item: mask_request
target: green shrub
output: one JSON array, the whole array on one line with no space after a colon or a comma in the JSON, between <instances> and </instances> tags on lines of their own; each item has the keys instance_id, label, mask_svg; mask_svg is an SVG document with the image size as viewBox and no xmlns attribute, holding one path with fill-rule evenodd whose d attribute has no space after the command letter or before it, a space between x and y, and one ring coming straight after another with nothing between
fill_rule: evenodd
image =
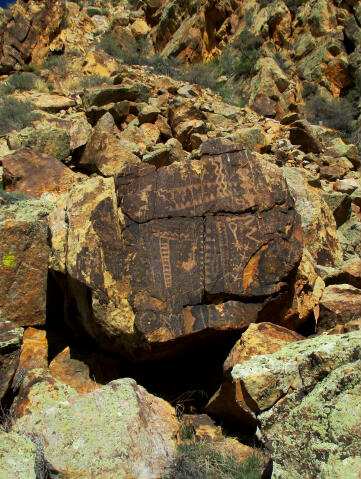
<instances>
[{"instance_id":1,"label":"green shrub","mask_svg":"<svg viewBox=\"0 0 361 479\"><path fill-rule=\"evenodd\" d=\"M236 76L240 76L253 77L256 71L255 68L257 62L261 55L260 49L263 44L263 39L254 35L249 29L244 29L235 40L233 43L233 47L237 49L240 53L240 56L237 57L234 66L234 72Z\"/></svg>"},{"instance_id":2,"label":"green shrub","mask_svg":"<svg viewBox=\"0 0 361 479\"><path fill-rule=\"evenodd\" d=\"M54 70L58 73L62 75L64 75L67 71L67 60L65 56L63 55L50 54L46 59L43 64L43 68L49 69L50 70Z\"/></svg>"},{"instance_id":3,"label":"green shrub","mask_svg":"<svg viewBox=\"0 0 361 479\"><path fill-rule=\"evenodd\" d=\"M178 453L169 471L165 474L164 479L261 479L262 468L260 459L256 456L252 457L245 462L239 463L233 455L223 453L219 443L195 442L187 444L183 444L178 447Z\"/></svg>"},{"instance_id":4,"label":"green shrub","mask_svg":"<svg viewBox=\"0 0 361 479\"><path fill-rule=\"evenodd\" d=\"M81 79L79 83L82 88L89 88L101 85L105 83L110 84L111 80L107 77L102 76L97 74L92 74L94 75L85 76Z\"/></svg>"},{"instance_id":5,"label":"green shrub","mask_svg":"<svg viewBox=\"0 0 361 479\"><path fill-rule=\"evenodd\" d=\"M39 114L34 111L34 106L30 103L23 102L11 97L5 97L0 98L0 135L3 135L13 130L20 130L30 125L35 120L39 118Z\"/></svg>"},{"instance_id":6,"label":"green shrub","mask_svg":"<svg viewBox=\"0 0 361 479\"><path fill-rule=\"evenodd\" d=\"M324 97L319 94L316 94L308 98L306 105L306 115L310 122L323 125L328 127L348 133L352 132L353 123L354 119L357 114L357 112L352 104L345 98L336 99L331 97L327 98Z\"/></svg>"},{"instance_id":7,"label":"green shrub","mask_svg":"<svg viewBox=\"0 0 361 479\"><path fill-rule=\"evenodd\" d=\"M114 34L110 33L105 33L101 38L98 43L99 47L103 50L108 54L116 59L122 58L121 57L123 53L123 49L119 43L119 39Z\"/></svg>"},{"instance_id":8,"label":"green shrub","mask_svg":"<svg viewBox=\"0 0 361 479\"><path fill-rule=\"evenodd\" d=\"M102 15L102 13L101 9L93 7L89 7L91 8L87 8L86 12L89 17L93 17L95 15Z\"/></svg>"},{"instance_id":9,"label":"green shrub","mask_svg":"<svg viewBox=\"0 0 361 479\"><path fill-rule=\"evenodd\" d=\"M15 89L13 90L26 91L33 90L38 88L40 82L38 77L33 73L27 72L22 73L15 73L9 77L6 83Z\"/></svg>"},{"instance_id":10,"label":"green shrub","mask_svg":"<svg viewBox=\"0 0 361 479\"><path fill-rule=\"evenodd\" d=\"M202 63L190 66L183 70L183 72L181 75L182 79L191 83L195 83L199 85L204 88L209 88L215 90L217 89L217 83L216 81L219 74L217 67L213 64L209 63L200 64Z\"/></svg>"}]
</instances>

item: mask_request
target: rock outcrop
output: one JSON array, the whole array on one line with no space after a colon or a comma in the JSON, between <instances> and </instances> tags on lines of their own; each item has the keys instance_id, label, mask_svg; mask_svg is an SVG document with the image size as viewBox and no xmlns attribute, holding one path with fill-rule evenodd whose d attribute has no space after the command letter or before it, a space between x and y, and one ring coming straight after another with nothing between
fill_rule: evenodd
<instances>
[{"instance_id":1,"label":"rock outcrop","mask_svg":"<svg viewBox=\"0 0 361 479\"><path fill-rule=\"evenodd\" d=\"M273 477L278 479L299 478L306 474L310 479L338 477L336 471L342 470L345 476L359 473L359 452L361 444L358 432L361 419L360 398L360 347L361 331L355 331L343 335L321 336L287 345L274 354L256 356L234 367L232 371L233 381L242 389L245 408L256 416L259 423L259 437L267 444L273 459Z\"/></svg>"}]
</instances>

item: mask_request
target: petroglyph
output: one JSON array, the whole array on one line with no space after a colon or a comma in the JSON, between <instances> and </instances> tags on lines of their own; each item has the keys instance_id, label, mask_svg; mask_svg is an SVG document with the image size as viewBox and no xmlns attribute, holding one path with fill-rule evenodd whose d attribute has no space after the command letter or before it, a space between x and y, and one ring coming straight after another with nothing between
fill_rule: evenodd
<instances>
[{"instance_id":1,"label":"petroglyph","mask_svg":"<svg viewBox=\"0 0 361 479\"><path fill-rule=\"evenodd\" d=\"M133 295L147 295L162 301L162 311L149 313L149 300L136 303L141 327L152 331L152 339L158 335L157 331L186 331L206 329L215 325L227 320L216 308L201 304L208 295L231 295L239 298L240 304L243 297L268 295L278 291L280 282L287 276L299 259L301 250L299 241L292 236L292 227L300 228L299 221L293 210L293 204L280 170L256 160L248 151L233 151L206 156L197 162L176 163L163 168L138 167L138 171L133 169L133 176L123 188L121 178L118 197L121 208L130 220L129 229L138 231L124 252L125 257L131 258L133 250L137 250L137 261L128 261ZM284 249L288 250L291 261L284 264L274 257L285 257ZM278 263L269 276L268 265L270 261ZM233 316L241 325L246 320L237 314Z\"/></svg>"}]
</instances>

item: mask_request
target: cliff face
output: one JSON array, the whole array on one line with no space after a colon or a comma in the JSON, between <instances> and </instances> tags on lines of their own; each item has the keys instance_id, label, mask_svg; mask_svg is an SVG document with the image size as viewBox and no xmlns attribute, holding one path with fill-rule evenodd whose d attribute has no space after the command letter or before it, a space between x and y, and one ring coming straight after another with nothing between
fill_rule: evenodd
<instances>
[{"instance_id":1,"label":"cliff face","mask_svg":"<svg viewBox=\"0 0 361 479\"><path fill-rule=\"evenodd\" d=\"M182 466L183 477L208 477L209 453L232 457L234 467L255 451L225 437L206 412L249 444L257 437L267 451L264 462L257 451L256 477L264 476L276 479L325 478L350 477L359 473L361 276L361 154L358 139L359 63L361 10L358 2L300 0L258 1L172 0L76 2L20 0L0 17L0 403L7 413L0 432L0 479L8 479L16 464L16 479L52 477L155 479ZM198 463L202 454L206 454L204 471Z\"/></svg>"}]
</instances>

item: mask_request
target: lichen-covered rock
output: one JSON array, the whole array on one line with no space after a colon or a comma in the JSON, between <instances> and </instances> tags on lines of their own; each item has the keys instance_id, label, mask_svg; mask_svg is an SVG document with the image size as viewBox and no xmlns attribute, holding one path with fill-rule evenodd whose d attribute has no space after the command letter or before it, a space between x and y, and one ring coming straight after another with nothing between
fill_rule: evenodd
<instances>
[{"instance_id":1,"label":"lichen-covered rock","mask_svg":"<svg viewBox=\"0 0 361 479\"><path fill-rule=\"evenodd\" d=\"M48 121L44 120L33 127L28 127L16 132L9 134L8 139L8 143L12 150L16 150L22 148L31 148L37 151L37 152L52 156L61 161L67 159L70 154L70 136L68 130L71 128L69 122L59 121Z\"/></svg>"},{"instance_id":2,"label":"lichen-covered rock","mask_svg":"<svg viewBox=\"0 0 361 479\"><path fill-rule=\"evenodd\" d=\"M52 208L52 204L47 202L37 200L19 201L13 195L7 195L7 203L0 208L0 308L2 317L20 326L44 325L46 317L46 299L48 259L49 255L47 215Z\"/></svg>"},{"instance_id":3,"label":"lichen-covered rock","mask_svg":"<svg viewBox=\"0 0 361 479\"><path fill-rule=\"evenodd\" d=\"M257 356L233 368L232 377L246 395L249 409L259 420L259 436L270 451L273 461L273 479L297 479L305 476L311 479L324 479L334 477L339 477L335 471L339 471L342 463L350 477L359 471L359 464L361 411L360 400L361 352L360 348L361 330L344 334L337 334L329 336L321 336L287 345L274 354Z\"/></svg>"},{"instance_id":4,"label":"lichen-covered rock","mask_svg":"<svg viewBox=\"0 0 361 479\"><path fill-rule=\"evenodd\" d=\"M15 408L15 418L14 430L36 436L42 441L45 458L51 470L65 479L77 478L84 479L91 477L95 479L127 479L132 477L140 479L156 479L166 467L170 465L175 453L178 424L173 408L163 400L151 395L132 379L120 379L87 394L79 394L72 388L42 374L39 379L29 383L21 407Z\"/></svg>"},{"instance_id":5,"label":"lichen-covered rock","mask_svg":"<svg viewBox=\"0 0 361 479\"><path fill-rule=\"evenodd\" d=\"M343 254L339 239L336 230L336 222L330 209L323 199L320 191L308 183L308 173L304 169L284 167L283 170L292 194L295 200L295 206L297 211L301 217L302 225L305 236L305 244L316 263L325 266L331 266L340 267L343 261Z\"/></svg>"},{"instance_id":6,"label":"lichen-covered rock","mask_svg":"<svg viewBox=\"0 0 361 479\"><path fill-rule=\"evenodd\" d=\"M299 220L279 168L257 160L231 143L217 140L203 144L203 158L199 161L176 163L159 169L146 165L128 167L117 179L117 190L120 207L118 212L113 179L93 178L73 190L61 211L66 211L66 217L58 212L50 219L54 254L60 271L68 273L70 294L75 300L80 320L87 331L105 348L141 359L142 355L175 350L173 342L196 333L211 334L213 330L224 331L244 328L256 320L267 296L276 295L287 286L285 280L300 260L302 236ZM87 300L91 293L91 306Z\"/></svg>"},{"instance_id":7,"label":"lichen-covered rock","mask_svg":"<svg viewBox=\"0 0 361 479\"><path fill-rule=\"evenodd\" d=\"M36 472L36 446L29 437L20 433L13 432L7 433L0 430L0 462L1 466L0 471L0 479L37 479Z\"/></svg>"}]
</instances>

